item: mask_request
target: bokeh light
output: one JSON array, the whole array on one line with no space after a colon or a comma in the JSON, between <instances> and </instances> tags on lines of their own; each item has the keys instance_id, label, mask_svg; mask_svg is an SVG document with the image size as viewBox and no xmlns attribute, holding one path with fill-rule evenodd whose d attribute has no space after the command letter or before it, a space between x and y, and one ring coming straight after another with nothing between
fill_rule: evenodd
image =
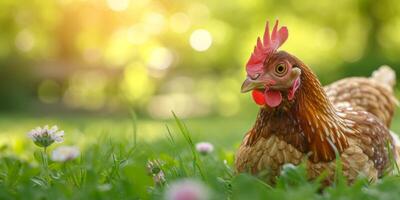
<instances>
[{"instance_id":1,"label":"bokeh light","mask_svg":"<svg viewBox=\"0 0 400 200\"><path fill-rule=\"evenodd\" d=\"M15 45L17 48L19 50L23 52L27 52L31 50L33 47L35 42L33 34L30 31L26 29L25 29L21 31L17 34L17 35L15 39Z\"/></svg>"},{"instance_id":2,"label":"bokeh light","mask_svg":"<svg viewBox=\"0 0 400 200\"><path fill-rule=\"evenodd\" d=\"M154 49L150 53L148 61L148 66L153 69L158 70L164 70L170 67L173 61L173 56L171 52L171 51L166 48L162 47L158 47Z\"/></svg>"},{"instance_id":3,"label":"bokeh light","mask_svg":"<svg viewBox=\"0 0 400 200\"><path fill-rule=\"evenodd\" d=\"M154 84L151 80L144 64L138 62L134 62L125 67L123 79L120 85L121 90L123 95L127 100L133 104L141 104L145 102L150 96L153 92Z\"/></svg>"},{"instance_id":4,"label":"bokeh light","mask_svg":"<svg viewBox=\"0 0 400 200\"><path fill-rule=\"evenodd\" d=\"M190 44L193 49L200 52L208 50L211 47L212 43L212 38L211 33L204 29L199 29L194 31L193 31L190 37Z\"/></svg>"}]
</instances>

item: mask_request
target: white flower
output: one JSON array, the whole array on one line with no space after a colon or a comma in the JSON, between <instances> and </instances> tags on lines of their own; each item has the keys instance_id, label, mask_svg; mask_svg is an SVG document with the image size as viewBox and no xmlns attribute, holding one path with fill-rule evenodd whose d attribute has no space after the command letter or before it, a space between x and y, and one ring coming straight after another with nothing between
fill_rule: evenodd
<instances>
[{"instance_id":1,"label":"white flower","mask_svg":"<svg viewBox=\"0 0 400 200\"><path fill-rule=\"evenodd\" d=\"M64 131L60 130L59 131L57 126L54 126L50 128L49 127L47 124L46 126L42 127L44 128L38 127L32 130L28 133L28 137L32 139L34 143L40 147L47 147L51 145L51 144L55 142L59 143L63 142Z\"/></svg>"},{"instance_id":2,"label":"white flower","mask_svg":"<svg viewBox=\"0 0 400 200\"><path fill-rule=\"evenodd\" d=\"M207 142L200 142L196 144L196 150L200 153L204 155L211 153L214 149L213 145L211 143Z\"/></svg>"},{"instance_id":3,"label":"white flower","mask_svg":"<svg viewBox=\"0 0 400 200\"><path fill-rule=\"evenodd\" d=\"M162 170L160 171L156 174L153 175L153 182L157 185L163 185L166 181L165 175L163 171Z\"/></svg>"},{"instance_id":4,"label":"white flower","mask_svg":"<svg viewBox=\"0 0 400 200\"><path fill-rule=\"evenodd\" d=\"M156 159L154 160L148 160L147 164L146 165L147 170L148 174L152 175L155 174L159 173L159 170L160 172L163 165L164 165L163 161Z\"/></svg>"},{"instance_id":5,"label":"white flower","mask_svg":"<svg viewBox=\"0 0 400 200\"><path fill-rule=\"evenodd\" d=\"M97 188L99 191L104 192L108 191L112 189L112 185L110 184L101 184L103 185L98 185Z\"/></svg>"},{"instance_id":6,"label":"white flower","mask_svg":"<svg viewBox=\"0 0 400 200\"><path fill-rule=\"evenodd\" d=\"M80 152L78 148L73 146L62 146L57 148L52 152L52 156L51 157L53 161L61 162L65 162L74 159L80 155Z\"/></svg>"},{"instance_id":7,"label":"white flower","mask_svg":"<svg viewBox=\"0 0 400 200\"><path fill-rule=\"evenodd\" d=\"M291 163L287 163L283 165L282 168L281 173L280 171L281 175L287 174L289 171L292 171L296 169L298 167L296 166Z\"/></svg>"},{"instance_id":8,"label":"white flower","mask_svg":"<svg viewBox=\"0 0 400 200\"><path fill-rule=\"evenodd\" d=\"M209 199L210 193L209 189L202 183L198 181L190 179L183 179L185 180L180 180L171 184L169 188L166 190L165 195L165 199L170 200L205 200Z\"/></svg>"},{"instance_id":9,"label":"white flower","mask_svg":"<svg viewBox=\"0 0 400 200\"><path fill-rule=\"evenodd\" d=\"M287 163L283 165L282 168L282 169L286 170L290 170L295 169L298 167L291 163Z\"/></svg>"},{"instance_id":10,"label":"white flower","mask_svg":"<svg viewBox=\"0 0 400 200\"><path fill-rule=\"evenodd\" d=\"M162 167L164 164L164 162L156 159L157 160L149 160L146 165L147 170L149 175L153 177L153 180L156 185L163 185L166 181L164 172L162 171Z\"/></svg>"}]
</instances>

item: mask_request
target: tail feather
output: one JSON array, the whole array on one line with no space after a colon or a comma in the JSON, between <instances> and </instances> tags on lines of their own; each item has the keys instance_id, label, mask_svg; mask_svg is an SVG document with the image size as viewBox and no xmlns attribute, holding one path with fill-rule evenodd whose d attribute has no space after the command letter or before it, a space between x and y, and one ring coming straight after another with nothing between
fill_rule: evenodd
<instances>
[{"instance_id":1,"label":"tail feather","mask_svg":"<svg viewBox=\"0 0 400 200\"><path fill-rule=\"evenodd\" d=\"M371 78L387 86L392 90L396 83L396 75L394 70L388 66L387 65L383 65L378 69L373 72Z\"/></svg>"},{"instance_id":2,"label":"tail feather","mask_svg":"<svg viewBox=\"0 0 400 200\"><path fill-rule=\"evenodd\" d=\"M393 92L393 89L396 83L396 74L394 70L390 67L387 65L383 65L373 72L371 78L372 79L382 84L383 85L391 91ZM394 95L389 98L398 106L400 106L400 103Z\"/></svg>"}]
</instances>

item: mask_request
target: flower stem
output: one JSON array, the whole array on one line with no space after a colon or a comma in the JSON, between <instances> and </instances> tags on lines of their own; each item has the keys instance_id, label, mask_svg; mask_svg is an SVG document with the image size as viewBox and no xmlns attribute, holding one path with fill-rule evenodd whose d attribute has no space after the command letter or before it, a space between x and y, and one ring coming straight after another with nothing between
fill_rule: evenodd
<instances>
[{"instance_id":1,"label":"flower stem","mask_svg":"<svg viewBox=\"0 0 400 200\"><path fill-rule=\"evenodd\" d=\"M50 181L51 181L49 170L48 163L47 148L48 147L44 147L44 150L42 158L43 158L43 166L44 174L44 178L46 181L48 186L50 185Z\"/></svg>"}]
</instances>

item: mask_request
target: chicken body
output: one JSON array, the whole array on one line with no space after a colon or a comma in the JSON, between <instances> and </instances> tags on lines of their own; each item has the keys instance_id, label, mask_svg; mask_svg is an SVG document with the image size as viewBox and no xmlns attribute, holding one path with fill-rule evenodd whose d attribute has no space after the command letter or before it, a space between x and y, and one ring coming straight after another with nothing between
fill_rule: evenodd
<instances>
[{"instance_id":1,"label":"chicken body","mask_svg":"<svg viewBox=\"0 0 400 200\"><path fill-rule=\"evenodd\" d=\"M366 111L374 115L378 118L389 128L398 102L393 93L393 86L395 85L396 77L395 73L389 66L383 66L373 72L372 76L368 78L364 77L354 77L342 79L324 87L325 90L329 99L334 105L339 107L343 106L346 107L350 106L356 109Z\"/></svg>"},{"instance_id":2,"label":"chicken body","mask_svg":"<svg viewBox=\"0 0 400 200\"><path fill-rule=\"evenodd\" d=\"M390 169L389 154L397 156L393 139L388 129L394 112L396 101L393 95L392 89L395 79L379 80L380 75L369 78L349 78L341 80L323 88L316 77L309 68L296 58L288 54L288 59L301 69L301 85L293 101L285 100L278 107L272 108L265 106L261 108L254 126L246 135L236 155L235 165L238 172L249 172L255 174L267 175L267 179L273 182L274 177L278 176L283 165L289 163L297 165L304 160L307 165L309 178L316 178L326 170L328 174L327 182L333 180L336 167L335 150L339 153L343 166L343 172L349 183L353 182L359 175L363 175L374 181L383 175L385 171Z\"/></svg>"}]
</instances>

